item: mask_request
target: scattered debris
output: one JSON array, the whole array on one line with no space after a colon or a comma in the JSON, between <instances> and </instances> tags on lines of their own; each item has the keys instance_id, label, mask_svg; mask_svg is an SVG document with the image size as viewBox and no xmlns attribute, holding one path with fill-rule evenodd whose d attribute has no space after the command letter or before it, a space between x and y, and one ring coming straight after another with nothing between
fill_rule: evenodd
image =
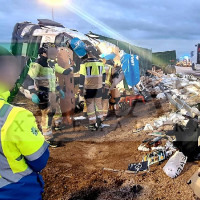
<instances>
[{"instance_id":1,"label":"scattered debris","mask_svg":"<svg viewBox=\"0 0 200 200\"><path fill-rule=\"evenodd\" d=\"M132 133L136 134L134 133L138 133L142 131L143 129L144 131L144 127L140 128L139 128L134 131L133 129Z\"/></svg>"},{"instance_id":2,"label":"scattered debris","mask_svg":"<svg viewBox=\"0 0 200 200\"><path fill-rule=\"evenodd\" d=\"M142 151L146 152L150 151L150 149L146 147L144 147L146 146L141 144L138 148L138 151Z\"/></svg>"},{"instance_id":3,"label":"scattered debris","mask_svg":"<svg viewBox=\"0 0 200 200\"><path fill-rule=\"evenodd\" d=\"M159 137L157 136L165 137L167 135L161 132L155 132L153 133L148 134L151 136L154 136Z\"/></svg>"},{"instance_id":4,"label":"scattered debris","mask_svg":"<svg viewBox=\"0 0 200 200\"><path fill-rule=\"evenodd\" d=\"M136 172L143 171L147 171L149 167L149 165L148 161L143 161L143 162L131 164L128 166L128 170Z\"/></svg>"},{"instance_id":5,"label":"scattered debris","mask_svg":"<svg viewBox=\"0 0 200 200\"><path fill-rule=\"evenodd\" d=\"M166 151L164 150L157 150L155 151L151 152L153 153L148 154L143 158L143 162L147 161L148 162L148 166L158 163L158 164L162 162L166 159Z\"/></svg>"},{"instance_id":6,"label":"scattered debris","mask_svg":"<svg viewBox=\"0 0 200 200\"><path fill-rule=\"evenodd\" d=\"M103 171L107 171L116 172L122 172L130 174L134 174L135 172L128 170L120 170L109 168L103 168Z\"/></svg>"},{"instance_id":7,"label":"scattered debris","mask_svg":"<svg viewBox=\"0 0 200 200\"><path fill-rule=\"evenodd\" d=\"M108 124L101 124L102 128L106 127L110 127L110 125Z\"/></svg>"},{"instance_id":8,"label":"scattered debris","mask_svg":"<svg viewBox=\"0 0 200 200\"><path fill-rule=\"evenodd\" d=\"M164 166L163 170L167 176L171 177L172 178L177 178L175 177L179 176L183 169L187 161L187 157L181 152L179 152L177 151L168 161L166 165Z\"/></svg>"},{"instance_id":9,"label":"scattered debris","mask_svg":"<svg viewBox=\"0 0 200 200\"><path fill-rule=\"evenodd\" d=\"M171 135L169 136L175 135L176 139L177 140L173 142L173 145L177 148L186 156L187 156L189 161L194 161L197 156L199 153L198 141L200 134L200 129L199 129L197 120L191 119L190 119L187 124L188 125L184 126L177 124L175 125L174 130L167 132L167 135Z\"/></svg>"},{"instance_id":10,"label":"scattered debris","mask_svg":"<svg viewBox=\"0 0 200 200\"><path fill-rule=\"evenodd\" d=\"M166 95L164 93L160 93L155 97L158 99L166 99Z\"/></svg>"},{"instance_id":11,"label":"scattered debris","mask_svg":"<svg viewBox=\"0 0 200 200\"><path fill-rule=\"evenodd\" d=\"M153 131L154 130L152 126L150 124L146 124L144 128L144 131Z\"/></svg>"}]
</instances>

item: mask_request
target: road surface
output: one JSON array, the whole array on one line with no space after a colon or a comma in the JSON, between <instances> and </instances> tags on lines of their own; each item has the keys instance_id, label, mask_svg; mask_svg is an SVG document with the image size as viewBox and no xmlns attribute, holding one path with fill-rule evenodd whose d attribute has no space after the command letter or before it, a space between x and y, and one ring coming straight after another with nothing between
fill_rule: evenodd
<instances>
[{"instance_id":1,"label":"road surface","mask_svg":"<svg viewBox=\"0 0 200 200\"><path fill-rule=\"evenodd\" d=\"M181 73L189 75L191 74L197 77L200 77L200 70L193 71L191 67L182 67L176 66L176 71L177 73Z\"/></svg>"}]
</instances>

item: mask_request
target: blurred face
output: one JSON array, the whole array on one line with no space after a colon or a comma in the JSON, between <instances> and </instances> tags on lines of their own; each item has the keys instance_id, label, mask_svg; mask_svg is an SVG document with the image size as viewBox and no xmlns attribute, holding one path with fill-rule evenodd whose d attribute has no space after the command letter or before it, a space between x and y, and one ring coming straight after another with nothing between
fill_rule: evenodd
<instances>
[{"instance_id":1,"label":"blurred face","mask_svg":"<svg viewBox=\"0 0 200 200\"><path fill-rule=\"evenodd\" d=\"M12 56L1 56L0 59L0 84L2 84L7 87L8 90L12 89L16 81L19 77L20 73L20 66L18 64L17 59Z\"/></svg>"},{"instance_id":2,"label":"blurred face","mask_svg":"<svg viewBox=\"0 0 200 200\"><path fill-rule=\"evenodd\" d=\"M47 54L48 58L48 59L55 60L57 57L58 52L57 48L53 47L52 47L48 48Z\"/></svg>"}]
</instances>

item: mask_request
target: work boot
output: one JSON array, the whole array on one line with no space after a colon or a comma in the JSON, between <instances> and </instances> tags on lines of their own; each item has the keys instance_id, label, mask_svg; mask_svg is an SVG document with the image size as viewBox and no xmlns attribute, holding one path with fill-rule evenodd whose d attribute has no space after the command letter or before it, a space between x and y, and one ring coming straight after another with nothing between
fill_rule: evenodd
<instances>
[{"instance_id":1,"label":"work boot","mask_svg":"<svg viewBox=\"0 0 200 200\"><path fill-rule=\"evenodd\" d=\"M95 124L91 124L88 126L88 130L92 131L96 131L97 129L96 125Z\"/></svg>"},{"instance_id":2,"label":"work boot","mask_svg":"<svg viewBox=\"0 0 200 200\"><path fill-rule=\"evenodd\" d=\"M97 122L96 125L97 129L99 129L103 130L103 121L99 118L97 118Z\"/></svg>"},{"instance_id":3,"label":"work boot","mask_svg":"<svg viewBox=\"0 0 200 200\"><path fill-rule=\"evenodd\" d=\"M60 141L56 141L53 139L48 140L46 141L48 142L50 147L55 148L60 147L61 146L61 142Z\"/></svg>"},{"instance_id":4,"label":"work boot","mask_svg":"<svg viewBox=\"0 0 200 200\"><path fill-rule=\"evenodd\" d=\"M54 126L54 130L56 131L63 130L67 128L67 125L63 123L61 123L59 124Z\"/></svg>"}]
</instances>

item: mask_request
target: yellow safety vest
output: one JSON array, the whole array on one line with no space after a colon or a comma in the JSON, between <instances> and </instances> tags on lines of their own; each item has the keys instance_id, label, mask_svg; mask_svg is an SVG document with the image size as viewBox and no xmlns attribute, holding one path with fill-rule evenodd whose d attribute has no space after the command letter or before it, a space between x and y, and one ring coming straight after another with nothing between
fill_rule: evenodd
<instances>
[{"instance_id":1,"label":"yellow safety vest","mask_svg":"<svg viewBox=\"0 0 200 200\"><path fill-rule=\"evenodd\" d=\"M27 110L23 108L17 107L12 106L6 102L10 94L9 92L0 93L0 163L0 188L1 188L10 184L18 182L22 178L30 174L34 171L27 165L26 160L32 161L36 160L45 152L48 147L48 143L47 143L39 130L38 130L35 118L32 113Z\"/></svg>"},{"instance_id":2,"label":"yellow safety vest","mask_svg":"<svg viewBox=\"0 0 200 200\"><path fill-rule=\"evenodd\" d=\"M80 75L86 76L85 77L85 86L84 84L85 89L98 89L102 88L103 80L102 82L102 77L105 72L105 65L100 60L93 58L89 58L83 62L80 66Z\"/></svg>"},{"instance_id":3,"label":"yellow safety vest","mask_svg":"<svg viewBox=\"0 0 200 200\"><path fill-rule=\"evenodd\" d=\"M28 74L31 78L37 82L36 85L38 86L42 85L43 82L47 82L47 84L46 84L49 89L49 91L54 92L56 91L56 73L62 74L65 70L65 69L61 67L56 63L54 67L53 68L49 67L44 67L38 63L31 63Z\"/></svg>"}]
</instances>

